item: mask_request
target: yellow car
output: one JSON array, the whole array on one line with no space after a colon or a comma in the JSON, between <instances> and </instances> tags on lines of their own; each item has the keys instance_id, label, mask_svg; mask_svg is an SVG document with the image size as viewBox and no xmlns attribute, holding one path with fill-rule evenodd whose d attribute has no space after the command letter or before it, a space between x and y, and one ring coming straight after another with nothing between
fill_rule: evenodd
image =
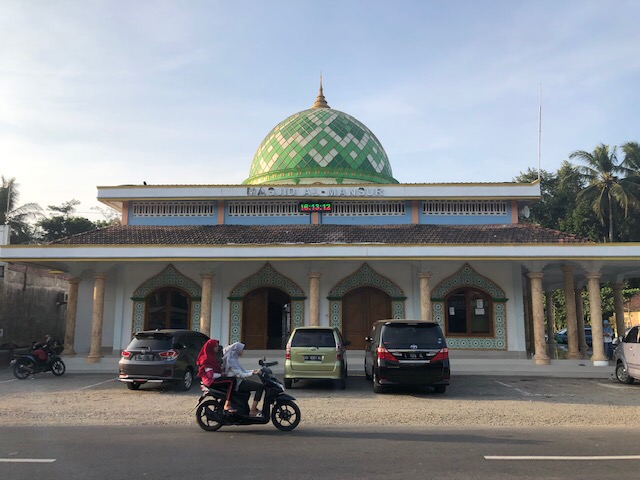
<instances>
[{"instance_id":1,"label":"yellow car","mask_svg":"<svg viewBox=\"0 0 640 480\"><path fill-rule=\"evenodd\" d=\"M285 369L285 388L292 388L294 382L304 379L332 379L340 390L346 387L347 369L346 347L350 342L344 341L340 332L337 328L327 327L310 326L296 328L291 334L286 346Z\"/></svg>"}]
</instances>

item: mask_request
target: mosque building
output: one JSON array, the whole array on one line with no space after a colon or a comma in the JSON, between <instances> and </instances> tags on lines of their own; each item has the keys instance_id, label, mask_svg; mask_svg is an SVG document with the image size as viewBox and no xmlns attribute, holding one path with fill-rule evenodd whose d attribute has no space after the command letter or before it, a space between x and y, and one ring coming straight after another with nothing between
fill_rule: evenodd
<instances>
[{"instance_id":1,"label":"mosque building","mask_svg":"<svg viewBox=\"0 0 640 480\"><path fill-rule=\"evenodd\" d=\"M545 323L553 325L551 302L551 290L560 288L565 292L569 330L569 359L584 356L581 303L575 296L587 285L592 318L601 318L599 284L610 281L619 300L624 279L640 276L640 249L634 244L599 244L565 233L518 221L532 203L540 200L540 183L399 183L393 176L391 164L381 142L361 121L328 105L321 85L314 106L290 116L275 126L258 146L246 180L240 185L127 185L98 187L98 200L122 213L122 223L43 245L0 245L0 261L46 266L70 276L66 319L65 352L85 356L88 362L100 362L103 355L117 355L129 342L133 332L159 328L185 328L201 331L226 343L242 340L250 350L283 350L290 330L301 325L338 326L353 350L362 350L373 321L389 318L427 319L441 324L451 350L472 350L510 358L526 358L530 352L537 364L549 363L545 342ZM594 364L606 364L596 341L603 336L600 322L593 322Z\"/></svg>"}]
</instances>

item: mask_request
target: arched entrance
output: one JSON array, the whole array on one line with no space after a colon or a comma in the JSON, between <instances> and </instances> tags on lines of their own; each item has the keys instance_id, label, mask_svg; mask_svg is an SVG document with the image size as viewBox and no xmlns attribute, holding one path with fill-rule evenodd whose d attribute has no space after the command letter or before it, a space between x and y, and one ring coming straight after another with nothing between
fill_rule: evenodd
<instances>
[{"instance_id":1,"label":"arched entrance","mask_svg":"<svg viewBox=\"0 0 640 480\"><path fill-rule=\"evenodd\" d=\"M154 328L168 328L167 325L187 325L176 328L187 328L198 331L200 327L199 323L201 308L201 286L178 271L173 265L169 264L163 271L147 280L135 290L131 298L133 302L133 311L132 332L136 333L145 329ZM184 314L186 310L186 319Z\"/></svg>"},{"instance_id":2,"label":"arched entrance","mask_svg":"<svg viewBox=\"0 0 640 480\"><path fill-rule=\"evenodd\" d=\"M305 297L302 289L294 282L277 271L267 262L260 270L250 277L246 278L232 289L228 298L230 302L229 343L240 341L246 344L248 349L255 348L259 349L274 348L268 345L270 336L273 346L277 343L277 336L280 331L282 336L286 337L291 329L304 325L304 303ZM288 324L282 326L282 330L275 331L276 318L279 314L283 316L286 310ZM265 311L262 317L245 313L245 308ZM269 312L270 308L272 312L272 323L274 330L269 334ZM254 323L245 328L245 322ZM258 331L258 327L263 328L262 332ZM284 347L278 344L277 349Z\"/></svg>"},{"instance_id":3,"label":"arched entrance","mask_svg":"<svg viewBox=\"0 0 640 480\"><path fill-rule=\"evenodd\" d=\"M345 338L352 342L349 348L355 350L364 349L364 337L368 335L373 322L380 319L391 318L400 319L405 317L405 308L404 303L406 298L402 290L392 281L373 270L366 262L357 271L342 280L331 289L328 296L330 312L330 326L339 328Z\"/></svg>"},{"instance_id":4,"label":"arched entrance","mask_svg":"<svg viewBox=\"0 0 640 480\"><path fill-rule=\"evenodd\" d=\"M342 332L345 339L351 342L350 348L356 350L364 350L365 346L365 342L364 338L369 335L372 326L375 321L379 320L392 318L392 300L390 296L383 291L376 288L368 287L361 287L350 291L345 294L342 299L342 324L343 328Z\"/></svg>"},{"instance_id":5,"label":"arched entrance","mask_svg":"<svg viewBox=\"0 0 640 480\"><path fill-rule=\"evenodd\" d=\"M170 287L166 287L155 290L148 295L146 299L145 318L145 330L174 328L179 329L191 329L190 317L191 305L191 298L189 294L181 289Z\"/></svg>"},{"instance_id":6,"label":"arched entrance","mask_svg":"<svg viewBox=\"0 0 640 480\"><path fill-rule=\"evenodd\" d=\"M245 343L247 349L283 349L289 333L290 318L289 316L291 297L280 289L265 287L250 291L243 299L242 343Z\"/></svg>"}]
</instances>

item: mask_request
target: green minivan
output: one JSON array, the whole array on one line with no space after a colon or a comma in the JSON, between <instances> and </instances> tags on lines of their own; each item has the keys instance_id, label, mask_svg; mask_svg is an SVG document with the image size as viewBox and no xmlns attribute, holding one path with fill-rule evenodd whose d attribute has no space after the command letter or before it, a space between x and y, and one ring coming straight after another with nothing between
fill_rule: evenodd
<instances>
[{"instance_id":1,"label":"green minivan","mask_svg":"<svg viewBox=\"0 0 640 480\"><path fill-rule=\"evenodd\" d=\"M292 388L294 382L304 379L332 379L339 389L344 389L346 385L347 369L346 347L350 342L344 341L338 328L314 326L296 327L291 334L286 346L284 383L286 388Z\"/></svg>"}]
</instances>

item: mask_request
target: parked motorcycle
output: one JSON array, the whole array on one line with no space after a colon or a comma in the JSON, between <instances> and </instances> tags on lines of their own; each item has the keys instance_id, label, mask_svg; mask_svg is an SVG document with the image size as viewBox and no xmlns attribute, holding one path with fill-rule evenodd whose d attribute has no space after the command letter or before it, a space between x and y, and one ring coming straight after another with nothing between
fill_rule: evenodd
<instances>
[{"instance_id":1,"label":"parked motorcycle","mask_svg":"<svg viewBox=\"0 0 640 480\"><path fill-rule=\"evenodd\" d=\"M43 344L33 342L31 353L19 354L14 354L14 358L11 362L10 367L13 367L13 373L16 378L23 381L36 373L42 373L51 371L55 376L60 376L64 374L66 370L66 366L59 356L63 349L62 345L54 339L47 337L47 341Z\"/></svg>"},{"instance_id":2,"label":"parked motorcycle","mask_svg":"<svg viewBox=\"0 0 640 480\"><path fill-rule=\"evenodd\" d=\"M265 388L262 416L254 417L249 416L249 402L250 394L234 391L230 401L237 412L227 412L223 409L227 395L227 384L218 385L214 383L211 387L201 386L203 393L200 397L196 406L196 419L199 426L205 431L215 431L224 426L232 426L266 424L271 420L275 427L282 431L290 431L296 428L301 419L300 408L294 403L295 398L285 393L285 388L274 375L270 367L278 364L278 362L267 363L264 357L259 362L260 368L259 377Z\"/></svg>"}]
</instances>

